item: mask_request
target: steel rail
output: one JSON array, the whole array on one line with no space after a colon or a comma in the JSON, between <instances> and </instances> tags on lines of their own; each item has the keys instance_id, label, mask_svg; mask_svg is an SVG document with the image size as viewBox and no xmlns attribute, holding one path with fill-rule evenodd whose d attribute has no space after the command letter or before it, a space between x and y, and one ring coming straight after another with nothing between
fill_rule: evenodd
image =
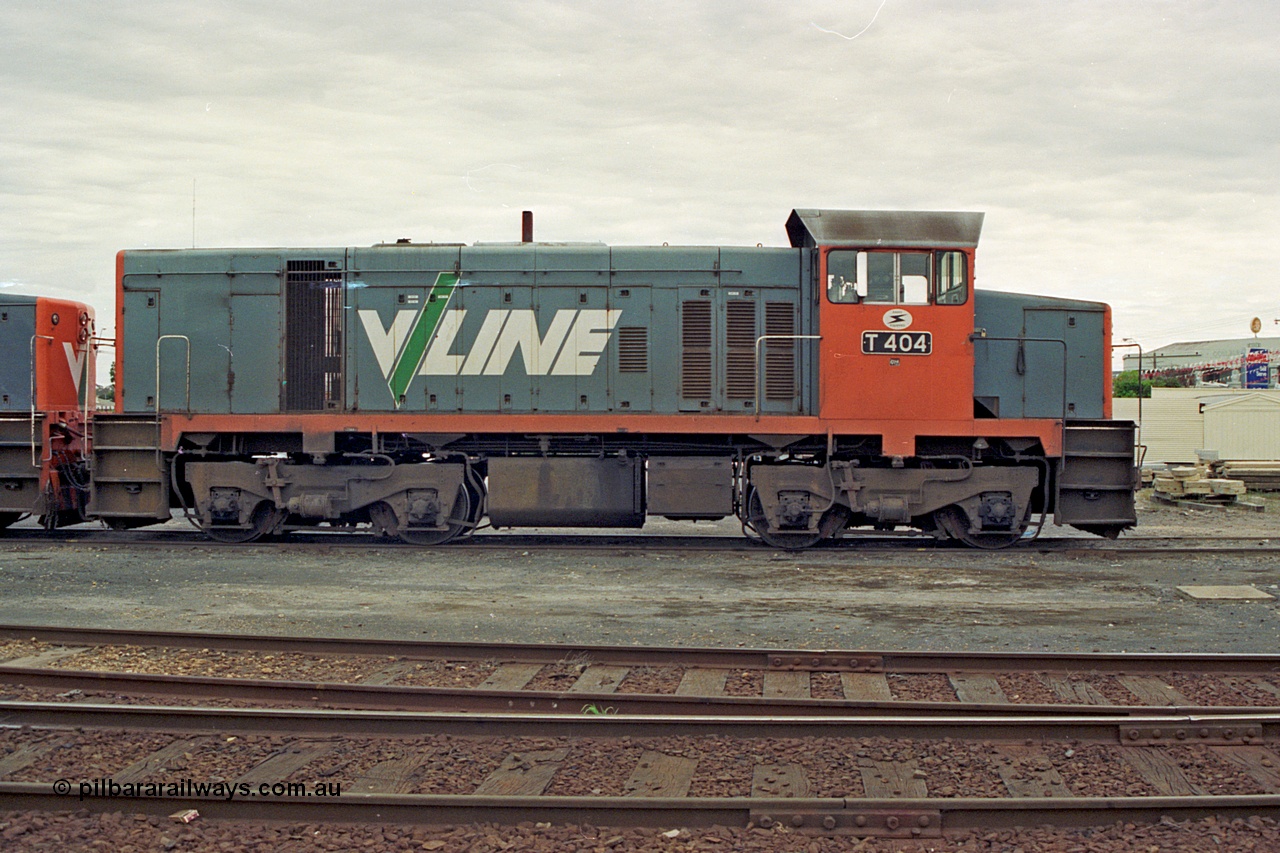
<instances>
[{"instance_id":1,"label":"steel rail","mask_svg":"<svg viewBox=\"0 0 1280 853\"><path fill-rule=\"evenodd\" d=\"M1161 797L947 798L688 798L347 794L336 797L294 798L243 798L143 796L124 799L55 794L48 783L7 783L0 783L0 811L64 811L72 807L96 813L121 811L124 802L129 813L163 815L194 807L204 819L328 824L355 823L450 825L473 823L517 824L530 822L571 823L619 827L733 827L785 825L808 834L898 838L938 837L952 832L1044 826L1079 827L1123 823L1155 823L1165 818L1182 821L1212 817L1226 821L1259 816L1280 817L1280 795L1258 795Z\"/></svg>"},{"instance_id":2,"label":"steel rail","mask_svg":"<svg viewBox=\"0 0 1280 853\"><path fill-rule=\"evenodd\" d=\"M1121 745L1210 745L1273 744L1280 741L1280 714L1197 715L1155 714L1139 719L1123 716L1097 717L981 715L958 713L952 715L715 717L690 715L621 716L602 714L470 714L373 710L225 708L0 701L0 726L14 727L259 734L370 736L550 737L635 738L722 736L746 738L869 737L1020 742L1035 740Z\"/></svg>"},{"instance_id":3,"label":"steel rail","mask_svg":"<svg viewBox=\"0 0 1280 853\"><path fill-rule=\"evenodd\" d=\"M807 649L733 649L698 647L659 647L570 644L517 644L332 638L42 626L0 625L0 639L29 640L72 645L123 645L194 649L212 649L324 655L399 657L418 659L474 660L501 662L611 664L641 666L674 666L783 671L933 673L962 672L1000 673L1035 672L1110 674L1170 673L1259 676L1280 673L1280 654L1126 653L951 652Z\"/></svg>"},{"instance_id":4,"label":"steel rail","mask_svg":"<svg viewBox=\"0 0 1280 853\"><path fill-rule=\"evenodd\" d=\"M1159 714L1215 716L1280 712L1280 707L1172 705L1168 706L944 702L893 700L815 699L780 697L641 694L430 687L127 673L8 667L0 666L0 685L71 691L104 691L118 694L246 701L263 705L272 703L303 706L341 706L346 708L467 713L572 713L587 708L618 715L783 716L831 716L854 713L862 715L954 715L959 708L969 713L1012 715L1143 717Z\"/></svg>"}]
</instances>

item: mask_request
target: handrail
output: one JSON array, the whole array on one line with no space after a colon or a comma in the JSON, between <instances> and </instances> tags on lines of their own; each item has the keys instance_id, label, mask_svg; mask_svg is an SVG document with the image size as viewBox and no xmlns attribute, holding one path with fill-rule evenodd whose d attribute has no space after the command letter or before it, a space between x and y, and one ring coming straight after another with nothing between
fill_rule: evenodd
<instances>
[{"instance_id":1,"label":"handrail","mask_svg":"<svg viewBox=\"0 0 1280 853\"><path fill-rule=\"evenodd\" d=\"M97 350L91 334L85 341L85 365L82 374L83 385L80 389L83 395L83 405L81 426L82 434L80 444L79 458L86 466L87 470L92 471L93 467L91 454L93 417L96 413L96 366ZM91 375L94 380L88 381Z\"/></svg>"},{"instance_id":2,"label":"handrail","mask_svg":"<svg viewBox=\"0 0 1280 853\"><path fill-rule=\"evenodd\" d=\"M56 338L48 335L35 334L30 339L30 428L32 468L41 468L41 461L51 461L51 456L45 460L38 460L36 449L36 416L37 404L35 343L37 339L43 339L52 343Z\"/></svg>"},{"instance_id":3,"label":"handrail","mask_svg":"<svg viewBox=\"0 0 1280 853\"><path fill-rule=\"evenodd\" d=\"M186 345L186 382L185 411L190 415L190 373L191 345L189 336L172 334L158 336L156 343L156 360L155 403L156 419L159 424L161 393L160 395L161 375L161 343L167 339L176 339L184 341Z\"/></svg>"},{"instance_id":4,"label":"handrail","mask_svg":"<svg viewBox=\"0 0 1280 853\"><path fill-rule=\"evenodd\" d=\"M1145 450L1141 442L1142 410L1143 389L1142 384L1142 366L1143 350L1141 344L1131 339L1129 343L1111 344L1112 349L1121 348L1138 348L1137 393L1137 403L1138 415L1135 442L1135 453L1136 463L1140 468L1145 460Z\"/></svg>"},{"instance_id":5,"label":"handrail","mask_svg":"<svg viewBox=\"0 0 1280 853\"><path fill-rule=\"evenodd\" d=\"M822 340L822 335L790 335L768 334L757 337L755 343L755 364L754 413L756 420L760 420L761 412L761 402L760 397L762 372L761 367L762 342L773 340Z\"/></svg>"},{"instance_id":6,"label":"handrail","mask_svg":"<svg viewBox=\"0 0 1280 853\"><path fill-rule=\"evenodd\" d=\"M184 341L186 345L186 387L185 408L187 415L191 414L190 397L190 367L191 345L189 337L182 335L171 334L158 336L156 343L155 411L156 447L155 451L157 470L165 471L162 443L161 412L161 362L160 355L162 342L167 339L178 339Z\"/></svg>"}]
</instances>

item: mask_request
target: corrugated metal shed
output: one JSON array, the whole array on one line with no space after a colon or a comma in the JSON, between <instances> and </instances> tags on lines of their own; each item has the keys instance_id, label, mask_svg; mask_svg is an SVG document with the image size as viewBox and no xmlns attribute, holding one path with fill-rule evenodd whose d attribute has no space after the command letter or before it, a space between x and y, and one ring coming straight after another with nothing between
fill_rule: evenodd
<instances>
[{"instance_id":1,"label":"corrugated metal shed","mask_svg":"<svg viewBox=\"0 0 1280 853\"><path fill-rule=\"evenodd\" d=\"M1280 391L1253 391L1195 388L1154 388L1152 397L1142 401L1141 439L1147 450L1144 460L1145 466L1157 466L1166 463L1191 463L1196 461L1198 450L1216 451L1220 459L1253 459L1280 460ZM1115 398L1113 402L1113 417L1138 421L1138 400L1134 398Z\"/></svg>"},{"instance_id":2,"label":"corrugated metal shed","mask_svg":"<svg viewBox=\"0 0 1280 853\"><path fill-rule=\"evenodd\" d=\"M1147 351L1141 356L1141 365L1144 372L1180 366L1215 362L1226 359L1237 358L1250 347L1259 347L1272 351L1280 351L1280 337L1224 339L1178 342ZM1130 351L1123 356L1123 369L1127 371L1139 369L1139 356Z\"/></svg>"},{"instance_id":3,"label":"corrugated metal shed","mask_svg":"<svg viewBox=\"0 0 1280 853\"><path fill-rule=\"evenodd\" d=\"M1261 349L1267 352L1265 360L1270 366L1267 387L1276 388L1280 375L1280 337L1180 342L1143 353L1139 362L1139 355L1130 353L1123 356L1123 369L1127 371L1138 369L1140 363L1144 376L1158 375L1175 376L1185 385L1194 383L1199 388L1220 387L1242 388L1245 383L1246 355L1251 349Z\"/></svg>"}]
</instances>

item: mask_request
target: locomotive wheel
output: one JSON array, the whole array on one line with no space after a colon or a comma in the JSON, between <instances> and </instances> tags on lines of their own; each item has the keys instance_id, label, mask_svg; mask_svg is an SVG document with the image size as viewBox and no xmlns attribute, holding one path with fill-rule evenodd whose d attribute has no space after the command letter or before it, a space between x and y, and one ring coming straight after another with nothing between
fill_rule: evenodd
<instances>
[{"instance_id":1,"label":"locomotive wheel","mask_svg":"<svg viewBox=\"0 0 1280 853\"><path fill-rule=\"evenodd\" d=\"M398 532L401 539L410 544L425 546L441 545L454 539L473 529L464 521L454 521L454 519L470 520L473 502L470 495L470 490L465 487L460 488L448 520L446 530L400 526Z\"/></svg>"},{"instance_id":2,"label":"locomotive wheel","mask_svg":"<svg viewBox=\"0 0 1280 853\"><path fill-rule=\"evenodd\" d=\"M1018 542L1026 528L1025 522L1012 531L995 533L971 533L969 520L965 512L957 506L951 505L938 510L934 514L935 523L951 538L971 547L984 550L997 550L1006 548Z\"/></svg>"},{"instance_id":3,"label":"locomotive wheel","mask_svg":"<svg viewBox=\"0 0 1280 853\"><path fill-rule=\"evenodd\" d=\"M473 498L474 490L464 486L458 494L449 519L466 519L471 523L450 522L446 529L418 528L402 525L393 508L385 502L374 503L369 509L370 522L384 535L397 537L410 544L428 546L443 544L473 531L476 519L472 517L473 512L479 509L481 503Z\"/></svg>"},{"instance_id":4,"label":"locomotive wheel","mask_svg":"<svg viewBox=\"0 0 1280 853\"><path fill-rule=\"evenodd\" d=\"M0 512L0 529L5 529L20 519L22 513L16 512Z\"/></svg>"},{"instance_id":5,"label":"locomotive wheel","mask_svg":"<svg viewBox=\"0 0 1280 853\"><path fill-rule=\"evenodd\" d=\"M748 499L748 524L752 527L765 543L773 547L785 550L802 550L810 547L824 538L823 525L819 524L819 529L812 531L807 530L792 532L772 532L768 530L769 523L757 490L752 487Z\"/></svg>"},{"instance_id":6,"label":"locomotive wheel","mask_svg":"<svg viewBox=\"0 0 1280 853\"><path fill-rule=\"evenodd\" d=\"M485 511L485 497L483 481L474 482L470 478L463 484L470 503L470 509L466 517L469 522L457 538L466 539L473 535Z\"/></svg>"},{"instance_id":7,"label":"locomotive wheel","mask_svg":"<svg viewBox=\"0 0 1280 853\"><path fill-rule=\"evenodd\" d=\"M276 509L270 502L263 501L255 508L249 528L241 528L210 526L204 528L207 535L216 541L231 544L236 544L252 542L274 531L285 517L285 511Z\"/></svg>"}]
</instances>

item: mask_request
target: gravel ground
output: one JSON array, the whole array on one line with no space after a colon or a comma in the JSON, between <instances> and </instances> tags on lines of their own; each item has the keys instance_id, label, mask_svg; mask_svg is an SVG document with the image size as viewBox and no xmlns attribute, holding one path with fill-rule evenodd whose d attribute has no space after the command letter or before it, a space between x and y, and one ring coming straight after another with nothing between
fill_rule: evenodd
<instances>
[{"instance_id":1,"label":"gravel ground","mask_svg":"<svg viewBox=\"0 0 1280 853\"><path fill-rule=\"evenodd\" d=\"M1275 601L1192 601L1176 589L1182 584L1242 584L1280 595L1280 557L1209 554L1129 558L1118 552L1065 556L1024 548L992 555L909 548L893 554L862 555L852 550L781 554L764 549L724 554L647 549L640 538L612 552L453 550L441 551L194 547L136 549L0 540L0 622L412 639L771 647L994 650L1265 652L1280 649L1280 612ZM158 817L81 813L0 815L0 850L369 850L522 851L607 850L975 851L1081 853L1154 853L1177 850L1280 851L1280 826L1269 820L1108 827L1081 831L1031 829L916 842L812 838L784 828L631 830L527 824L515 827L264 826L206 821L181 826ZM930 776L930 793L950 797L1002 783L989 758L902 744L874 745L827 770L823 791L859 792L865 763L911 753ZM1243 536L1280 541L1280 501L1268 498L1268 512L1201 511L1155 505L1143 498L1137 536ZM1149 785L1097 747L1083 746L1047 759L1071 787L1100 778L1118 791L1148 793ZM700 761L719 755L722 766L693 784L749 789L749 770L728 745L697 746ZM473 683L488 676L483 666L443 662L401 673L396 683ZM1172 685L1190 698L1232 691L1230 702L1269 704L1269 692L1182 676ZM941 675L889 679L896 697L955 702L955 691ZM555 785L625 786L617 752L594 783L586 767ZM301 678L305 661L214 657L214 666L259 666ZM1235 772L1190 747L1177 760L1212 786L1215 775ZM1053 702L1042 683L1001 678L1001 686L1014 702ZM630 673L617 689L667 691L676 673ZM1116 704L1131 704L1134 697L1114 679L1082 673L1077 676ZM731 673L727 685L730 695L762 695L761 673ZM473 780L504 757L471 753L456 778ZM281 746L270 739L248 738L238 747L246 765ZM444 768L464 759L453 744L436 743L425 757ZM810 742L771 758L811 765L820 753ZM345 677L364 678L392 661L353 661ZM227 776L241 765L202 768L197 748L188 767ZM814 696L836 692L838 679L813 678ZM37 649L18 641L0 647L5 658ZM78 757L89 765L111 745L105 740ZM1006 772L1041 771L1014 758ZM150 653L133 660L141 668L158 660ZM737 532L700 524L693 532ZM966 761L986 776L968 778ZM654 532L690 530L658 524Z\"/></svg>"},{"instance_id":2,"label":"gravel ground","mask_svg":"<svg viewBox=\"0 0 1280 853\"><path fill-rule=\"evenodd\" d=\"M114 853L149 853L153 851L217 851L221 853L254 853L306 851L440 851L444 853L570 853L577 851L596 853L688 853L692 851L796 851L800 853L832 853L855 850L865 853L1172 853L1176 851L1218 851L1222 853L1272 853L1280 848L1280 824L1263 818L1222 822L1211 819L1146 826L1119 823L1095 829L1075 830L1040 829L982 832L951 838L914 841L811 837L779 825L771 829L622 829L525 823L514 826L474 825L438 828L391 825L265 825L198 821L183 826L158 817L112 813L96 815L81 811L68 814L10 813L0 818L0 846L9 851L110 851Z\"/></svg>"},{"instance_id":3,"label":"gravel ground","mask_svg":"<svg viewBox=\"0 0 1280 853\"><path fill-rule=\"evenodd\" d=\"M1225 554L1125 556L1120 552L1053 554L1028 546L994 554L921 547L871 554L852 547L787 554L761 547L729 552L645 548L647 530L612 550L557 550L551 537L535 550L491 548L385 549L370 541L369 550L275 545L105 546L85 539L48 545L34 537L0 539L0 623L465 641L598 643L783 648L1270 652L1280 646L1280 611L1275 598L1256 601L1193 601L1176 588L1186 584L1244 584L1280 596L1280 556ZM1137 536L1234 535L1280 541L1280 504L1261 514L1237 509L1207 512L1158 506L1142 501ZM652 525L657 535L680 531L737 537L734 524L691 526L663 521ZM485 538L500 543L507 534L490 533Z\"/></svg>"},{"instance_id":4,"label":"gravel ground","mask_svg":"<svg viewBox=\"0 0 1280 853\"><path fill-rule=\"evenodd\" d=\"M361 682L400 658L347 657L333 656L321 657L297 653L274 653L211 649L143 648L124 646L102 646L53 662L50 666L55 668L133 673L191 675L218 677L251 677L272 680ZM0 657L6 656L0 648Z\"/></svg>"}]
</instances>

